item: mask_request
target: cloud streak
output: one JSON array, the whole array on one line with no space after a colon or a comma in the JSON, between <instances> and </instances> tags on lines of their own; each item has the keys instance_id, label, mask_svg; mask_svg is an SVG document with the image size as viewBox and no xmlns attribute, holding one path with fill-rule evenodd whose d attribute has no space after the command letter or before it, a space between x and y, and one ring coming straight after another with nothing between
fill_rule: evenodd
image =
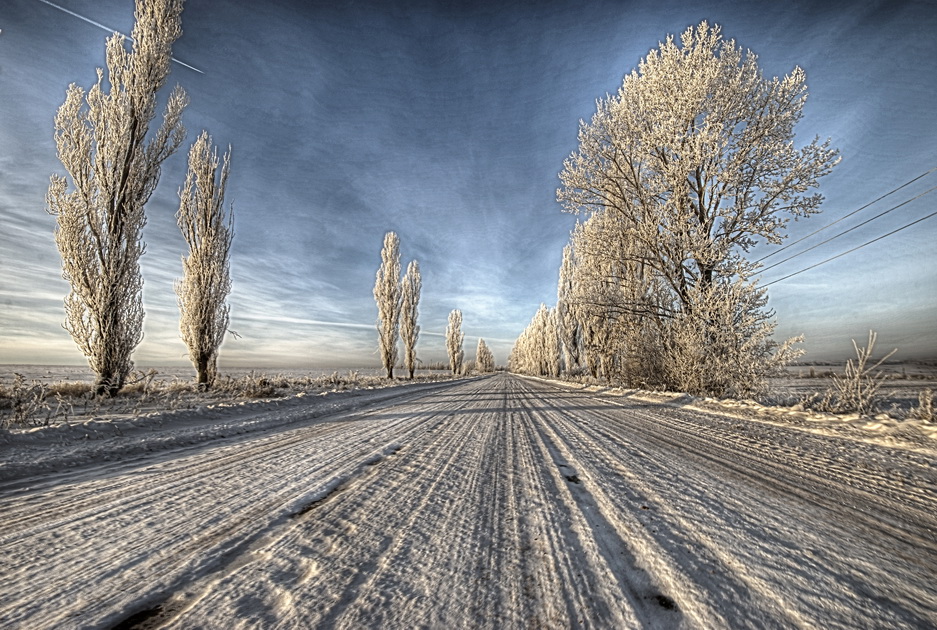
<instances>
[{"instance_id":1,"label":"cloud streak","mask_svg":"<svg viewBox=\"0 0 937 630\"><path fill-rule=\"evenodd\" d=\"M372 331L376 330L375 324L364 324L352 322L339 322L281 316L253 315L238 315L233 316L235 320L248 321L255 321L267 323L274 322L279 323L315 326L335 327L361 329ZM445 333L424 330L420 330L420 336L426 336L445 337Z\"/></svg>"}]
</instances>

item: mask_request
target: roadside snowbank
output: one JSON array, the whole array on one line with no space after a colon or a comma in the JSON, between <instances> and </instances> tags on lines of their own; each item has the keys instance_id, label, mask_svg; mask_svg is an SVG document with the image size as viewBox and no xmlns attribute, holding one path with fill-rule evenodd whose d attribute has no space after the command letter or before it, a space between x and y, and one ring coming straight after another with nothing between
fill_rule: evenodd
<instances>
[{"instance_id":1,"label":"roadside snowbank","mask_svg":"<svg viewBox=\"0 0 937 630\"><path fill-rule=\"evenodd\" d=\"M197 404L187 409L155 410L140 414L119 414L103 409L93 416L46 426L0 430L0 481L54 471L61 471L87 463L119 460L157 451L201 444L208 441L261 431L319 417L354 411L390 400L420 395L451 383L451 381L435 382L396 382L389 386L329 391L313 394L302 392L279 398L245 399Z\"/></svg>"},{"instance_id":2,"label":"roadside snowbank","mask_svg":"<svg viewBox=\"0 0 937 630\"><path fill-rule=\"evenodd\" d=\"M569 388L601 395L689 409L794 428L822 435L841 437L883 445L924 451L930 453L937 453L937 424L914 419L897 419L884 412L871 417L856 414L835 414L806 410L800 405L788 406L767 405L751 400L718 399L705 397L697 397L682 393L662 392L595 385L585 385L562 380L524 376Z\"/></svg>"}]
</instances>

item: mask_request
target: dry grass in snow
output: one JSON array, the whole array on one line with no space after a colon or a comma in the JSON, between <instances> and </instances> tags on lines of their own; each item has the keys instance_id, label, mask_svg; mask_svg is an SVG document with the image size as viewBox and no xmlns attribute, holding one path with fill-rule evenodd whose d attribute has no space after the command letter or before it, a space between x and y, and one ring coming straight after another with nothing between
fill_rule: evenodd
<instances>
[{"instance_id":1,"label":"dry grass in snow","mask_svg":"<svg viewBox=\"0 0 937 630\"><path fill-rule=\"evenodd\" d=\"M403 380L389 380L365 370L264 373L260 371L235 372L220 376L211 390L200 390L195 382L177 374L178 369L154 369L133 373L126 386L114 397L95 397L93 376L78 368L31 366L6 366L0 369L0 429L38 427L79 422L102 417L133 418L161 412L197 408L201 406L360 389L370 389L408 383ZM426 370L413 379L418 382L429 382L453 378L450 374Z\"/></svg>"}]
</instances>

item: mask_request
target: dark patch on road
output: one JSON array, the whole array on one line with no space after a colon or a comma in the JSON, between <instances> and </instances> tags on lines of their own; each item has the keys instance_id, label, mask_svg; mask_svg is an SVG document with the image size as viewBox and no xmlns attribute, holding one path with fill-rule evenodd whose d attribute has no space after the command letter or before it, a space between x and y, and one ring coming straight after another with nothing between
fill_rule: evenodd
<instances>
[{"instance_id":1,"label":"dark patch on road","mask_svg":"<svg viewBox=\"0 0 937 630\"><path fill-rule=\"evenodd\" d=\"M658 594L654 596L654 598L660 606L667 610L676 610L677 606L674 600L662 594Z\"/></svg>"},{"instance_id":2,"label":"dark patch on road","mask_svg":"<svg viewBox=\"0 0 937 630\"><path fill-rule=\"evenodd\" d=\"M147 628L155 628L159 623L158 617L162 614L163 608L162 604L155 607L140 611L128 617L113 627L113 630L131 630Z\"/></svg>"}]
</instances>

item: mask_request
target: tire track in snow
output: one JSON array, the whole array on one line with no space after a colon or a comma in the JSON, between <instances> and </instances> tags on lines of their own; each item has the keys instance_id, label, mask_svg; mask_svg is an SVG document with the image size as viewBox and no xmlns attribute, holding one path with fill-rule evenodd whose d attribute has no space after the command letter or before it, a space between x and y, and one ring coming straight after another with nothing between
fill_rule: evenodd
<instances>
[{"instance_id":1,"label":"tire track in snow","mask_svg":"<svg viewBox=\"0 0 937 630\"><path fill-rule=\"evenodd\" d=\"M393 466L363 483L352 492L342 493L311 513L312 518L295 523L262 552L271 562L248 564L207 590L201 599L168 627L189 627L210 621L221 626L236 623L238 618L226 619L216 611L240 611L250 607L255 622L324 627L358 627L355 617L363 610L370 611L370 625L374 625L390 600L395 614L419 615L421 599L433 609L432 593L425 588L436 588L437 583L408 583L395 574L409 565L420 567L433 561L433 556L420 555L420 542L432 541L422 519L439 517L442 500L453 495L441 489L475 469L464 461L463 448L471 446L463 430L468 422L450 411L430 430L409 441ZM286 604L301 600L310 604L300 612ZM293 578L291 589L283 589L284 576L307 576L303 579ZM304 573L302 566L317 566L314 574ZM375 516L374 504L383 506L385 511ZM440 529L439 522L429 522L430 531ZM371 594L381 601L370 601ZM421 593L406 589L424 589Z\"/></svg>"},{"instance_id":2,"label":"tire track in snow","mask_svg":"<svg viewBox=\"0 0 937 630\"><path fill-rule=\"evenodd\" d=\"M315 426L209 445L158 465L142 475L130 466L116 477L78 483L68 488L65 500L53 490L44 492L43 503L25 506L35 517L18 531L0 537L0 572L7 578L0 596L0 626L15 627L20 623L50 627L66 621L77 593L96 593L80 605L81 618L107 623L128 615L119 611L162 599L178 585L207 570L253 534L291 510L290 506L347 474L361 460L392 442L424 429L431 419L417 402L407 407L412 412L388 419L373 419L384 409L362 414L342 414L353 417L330 425L317 418ZM43 578L42 572L55 565L62 577ZM3 502L14 507L24 495L20 492ZM108 549L106 566L101 566L101 545Z\"/></svg>"},{"instance_id":3,"label":"tire track in snow","mask_svg":"<svg viewBox=\"0 0 937 630\"><path fill-rule=\"evenodd\" d=\"M587 420L581 417L565 422L557 418L558 410L554 408L548 411L535 411L565 459L571 462L593 489L598 503L618 529L631 543L646 569L669 586L681 608L697 628L731 627L761 603L760 599L774 599L772 592L760 584L741 579L733 572L727 572L719 585L700 583L701 574L705 575L705 568L694 558L687 558L686 545L679 542L694 528L678 513L669 513L657 529L649 530L641 520L635 517L635 509L650 509L646 503L664 507L669 501L653 490L654 479L627 473L628 458L608 456L605 442L587 439L587 432L580 428ZM803 627L799 619L788 617L765 622L765 627ZM734 593L736 610L726 610L726 590ZM621 480L626 481L625 492L617 491ZM596 458L603 459L605 466L596 466Z\"/></svg>"},{"instance_id":4,"label":"tire track in snow","mask_svg":"<svg viewBox=\"0 0 937 630\"><path fill-rule=\"evenodd\" d=\"M647 599L625 596L648 588L647 580L617 558L621 551L608 540L596 542L596 535L609 539L610 531L583 513L596 508L571 492L528 411L518 401L513 378L499 377L450 392L459 409L446 415L444 423L411 439L392 464L351 491L336 496L257 553L265 560L241 565L222 581L205 588L198 601L168 626L181 628L205 625L228 626L246 618L259 625L350 628L371 627L672 627L679 619L679 611L666 611L656 589L649 589Z\"/></svg>"},{"instance_id":5,"label":"tire track in snow","mask_svg":"<svg viewBox=\"0 0 937 630\"><path fill-rule=\"evenodd\" d=\"M293 512L282 518L268 530L260 532L252 538L245 540L229 553L216 560L217 569L212 570L195 582L184 586L158 604L132 614L113 626L113 630L149 630L162 627L174 622L199 602L202 596L199 592L210 590L225 578L251 562L264 561L269 557L264 549L281 534L281 530L290 527L294 519L309 518L309 514L344 492L353 492L371 476L379 473L379 467L399 452L402 446L389 446L383 453L366 460L346 478L335 480Z\"/></svg>"},{"instance_id":6,"label":"tire track in snow","mask_svg":"<svg viewBox=\"0 0 937 630\"><path fill-rule=\"evenodd\" d=\"M657 520L645 519L659 545L674 554L671 564L689 565L688 574L702 580L701 591L706 595L723 591L722 607L735 606L734 625L764 627L787 617L790 621L777 626L816 626L817 615L827 615L833 620L820 625L844 627L866 624L929 626L937 619L932 581L935 556L930 545L915 532L928 531L927 521L919 522L918 500L914 495L903 505L889 494L874 496L880 475L854 476L848 484L806 476L815 487L805 493L799 478L805 460L791 455L786 466L780 457L759 458L760 451L773 448L774 438L769 435L754 453L751 437L726 429L721 443L709 427L731 421L709 416L696 417L687 411L610 401L576 392L556 392L541 384L529 383L547 419L570 444L570 450L583 456L621 507L643 501ZM886 504L895 512L876 523L868 502ZM822 465L824 453L818 451L806 458L808 467ZM748 432L758 434L759 425L751 422ZM824 446L844 446L837 439ZM917 483L926 490L926 477ZM897 536L890 530L902 524ZM707 584L710 573L719 578ZM757 592L764 601L750 599ZM884 532L893 542L880 539ZM624 485L630 492L617 491ZM809 444L819 441L811 435Z\"/></svg>"},{"instance_id":7,"label":"tire track in snow","mask_svg":"<svg viewBox=\"0 0 937 630\"><path fill-rule=\"evenodd\" d=\"M935 626L937 619L929 538L935 518L921 513L930 504L933 458L858 444L854 453L842 450L851 444L744 421L604 398L504 375L445 386L382 406L167 453L138 465L79 469L80 481L64 485L57 474L37 479L37 488L0 497L0 508L10 508L10 529L0 528L0 625L13 628L100 627L125 621L127 627L416 627L477 628Z\"/></svg>"},{"instance_id":8,"label":"tire track in snow","mask_svg":"<svg viewBox=\"0 0 937 630\"><path fill-rule=\"evenodd\" d=\"M638 523L622 518L622 507L609 499L603 490L602 479L585 465L582 457L569 448L564 438L550 426L550 417L541 411L539 401L526 386L519 390L519 398L527 411L527 415L534 420L546 457L567 480L580 486L577 501L586 524L582 529L591 532L598 544L599 552L611 579L619 582L622 594L635 609L643 613L644 621L632 620L627 627L651 626L655 617L661 627L677 627L682 615L687 615L703 627L717 627L725 620L703 601L691 596L691 577L675 573L676 565L670 564L647 539L641 540ZM654 607L673 612L666 615ZM672 596L664 592L679 589ZM668 620L662 625L660 617ZM679 607L674 601L674 597L680 602Z\"/></svg>"}]
</instances>

